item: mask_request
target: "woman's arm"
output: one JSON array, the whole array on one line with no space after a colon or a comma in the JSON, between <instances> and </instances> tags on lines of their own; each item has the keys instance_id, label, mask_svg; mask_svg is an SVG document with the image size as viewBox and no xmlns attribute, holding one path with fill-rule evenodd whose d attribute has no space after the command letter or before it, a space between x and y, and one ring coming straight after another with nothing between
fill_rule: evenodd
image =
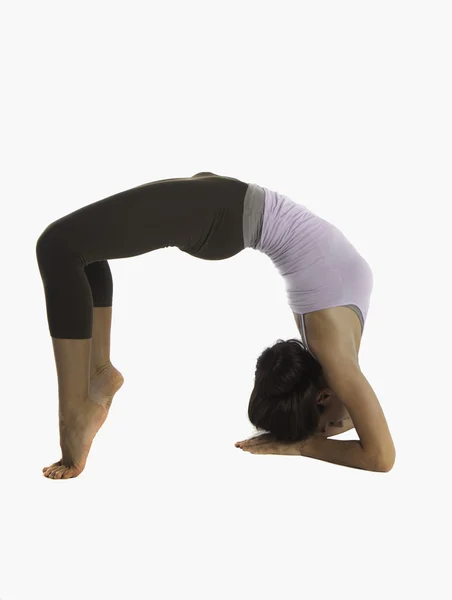
<instances>
[{"instance_id":1,"label":"woman's arm","mask_svg":"<svg viewBox=\"0 0 452 600\"><path fill-rule=\"evenodd\" d=\"M387 471L388 469L376 464L363 449L359 440L339 440L327 439L322 436L312 436L300 442L285 442L277 441L272 433L265 433L237 443L236 447L253 454L299 455L350 467L372 471Z\"/></svg>"}]
</instances>

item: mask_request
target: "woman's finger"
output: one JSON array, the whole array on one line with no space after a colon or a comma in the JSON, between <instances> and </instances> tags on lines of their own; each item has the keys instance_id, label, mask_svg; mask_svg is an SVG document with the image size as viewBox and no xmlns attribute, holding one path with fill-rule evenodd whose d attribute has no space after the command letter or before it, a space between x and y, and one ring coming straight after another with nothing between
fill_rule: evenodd
<instances>
[{"instance_id":1,"label":"woman's finger","mask_svg":"<svg viewBox=\"0 0 452 600\"><path fill-rule=\"evenodd\" d=\"M264 435L254 436L246 440L236 443L235 446L244 449L254 448L274 441L274 436L271 434L262 434Z\"/></svg>"},{"instance_id":2,"label":"woman's finger","mask_svg":"<svg viewBox=\"0 0 452 600\"><path fill-rule=\"evenodd\" d=\"M245 448L245 450L253 454L273 454L277 453L278 446L274 443L270 441L269 442L252 446L248 448Z\"/></svg>"},{"instance_id":3,"label":"woman's finger","mask_svg":"<svg viewBox=\"0 0 452 600\"><path fill-rule=\"evenodd\" d=\"M252 439L248 439L240 442L237 442L236 445L238 447L244 448L246 447L250 447L256 445L256 441L255 443Z\"/></svg>"}]
</instances>

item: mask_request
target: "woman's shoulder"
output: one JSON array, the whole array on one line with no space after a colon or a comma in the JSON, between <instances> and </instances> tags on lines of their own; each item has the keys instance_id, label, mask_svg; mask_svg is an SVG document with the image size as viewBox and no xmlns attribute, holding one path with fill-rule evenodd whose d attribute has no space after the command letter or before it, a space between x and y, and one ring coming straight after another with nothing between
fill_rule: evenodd
<instances>
[{"instance_id":1,"label":"woman's shoulder","mask_svg":"<svg viewBox=\"0 0 452 600\"><path fill-rule=\"evenodd\" d=\"M305 313L304 318L305 332L308 346L315 355L315 348L325 344L335 347L344 354L349 354L349 356L358 362L358 355L360 347L362 335L362 327L359 318L355 312L347 306L341 306ZM301 334L301 315L293 313L298 328Z\"/></svg>"}]
</instances>

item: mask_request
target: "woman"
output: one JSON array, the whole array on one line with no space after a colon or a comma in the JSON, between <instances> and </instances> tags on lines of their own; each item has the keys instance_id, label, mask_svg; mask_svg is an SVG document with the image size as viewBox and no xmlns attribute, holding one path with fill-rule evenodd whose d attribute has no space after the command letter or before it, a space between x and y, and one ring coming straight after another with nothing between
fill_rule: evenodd
<instances>
[{"instance_id":1,"label":"woman","mask_svg":"<svg viewBox=\"0 0 452 600\"><path fill-rule=\"evenodd\" d=\"M295 340L281 341L264 351L257 361L256 381L249 405L249 418L255 426L271 433L235 444L246 451L302 454L336 462L334 449L308 446L307 442L351 443L318 438L317 434L334 434L355 425L365 435L366 459L355 449L344 450L346 457L339 463L377 470L388 470L392 452L390 436L380 405L360 379L357 355L372 288L372 274L366 262L336 228L282 194L232 178L204 172L189 178L174 178L147 183L88 205L53 222L45 229L37 241L36 254L44 288L48 323L55 357L58 380L61 460L42 470L46 477L57 479L76 477L83 471L94 436L106 419L113 397L123 384L123 376L110 362L110 336L113 284L107 260L135 256L169 246L175 246L193 256L208 260L224 260L249 246L267 254L285 279L289 302L305 342L305 348ZM365 422L372 417L378 433ZM365 394L357 402L356 393L361 391Z\"/></svg>"}]
</instances>

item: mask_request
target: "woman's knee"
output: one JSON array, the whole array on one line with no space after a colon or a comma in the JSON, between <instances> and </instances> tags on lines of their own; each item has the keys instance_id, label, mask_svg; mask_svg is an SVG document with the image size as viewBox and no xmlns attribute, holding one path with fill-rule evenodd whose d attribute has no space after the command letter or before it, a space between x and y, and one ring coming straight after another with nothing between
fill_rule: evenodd
<instances>
[{"instance_id":1,"label":"woman's knee","mask_svg":"<svg viewBox=\"0 0 452 600\"><path fill-rule=\"evenodd\" d=\"M55 228L52 226L55 224L50 224L41 234L38 239L36 245L36 252L38 259L42 257L45 254L49 247L53 245L55 238Z\"/></svg>"},{"instance_id":2,"label":"woman's knee","mask_svg":"<svg viewBox=\"0 0 452 600\"><path fill-rule=\"evenodd\" d=\"M36 255L39 263L50 258L55 258L56 254L60 253L67 248L67 242L63 226L59 221L55 221L46 227L38 238L36 245Z\"/></svg>"}]
</instances>

